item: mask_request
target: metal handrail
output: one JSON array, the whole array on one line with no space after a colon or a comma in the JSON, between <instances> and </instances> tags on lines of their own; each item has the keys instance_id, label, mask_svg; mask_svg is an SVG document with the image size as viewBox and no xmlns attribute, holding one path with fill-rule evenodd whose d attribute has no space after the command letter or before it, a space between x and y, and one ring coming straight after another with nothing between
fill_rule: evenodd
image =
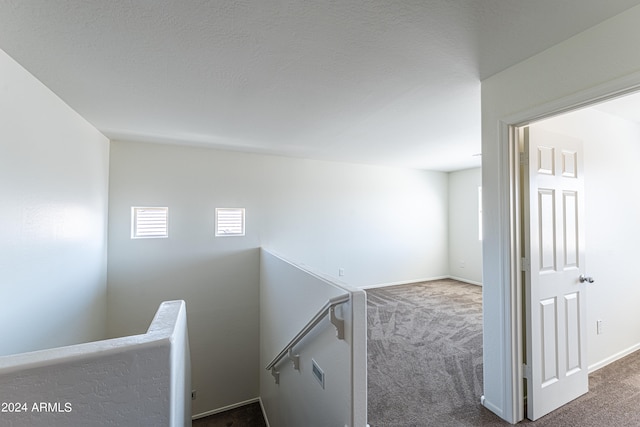
<instances>
[{"instance_id":1,"label":"metal handrail","mask_svg":"<svg viewBox=\"0 0 640 427\"><path fill-rule=\"evenodd\" d=\"M300 331L267 366L265 370L272 370L272 373L278 382L277 372L273 369L288 353L290 358L294 361L294 366L298 369L298 361L297 356L290 355L292 348L298 343L325 317L330 310L331 314L331 320L338 330L338 339L344 339L344 331L343 320L336 317L334 312L335 306L346 302L350 300L350 293L346 293L329 299L325 304L316 314Z\"/></svg>"}]
</instances>

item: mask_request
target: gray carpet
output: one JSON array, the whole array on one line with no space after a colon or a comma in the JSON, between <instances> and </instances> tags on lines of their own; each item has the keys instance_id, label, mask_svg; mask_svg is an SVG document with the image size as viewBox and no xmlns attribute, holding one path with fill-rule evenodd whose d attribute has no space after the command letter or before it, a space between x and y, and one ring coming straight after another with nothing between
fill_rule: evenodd
<instances>
[{"instance_id":1,"label":"gray carpet","mask_svg":"<svg viewBox=\"0 0 640 427\"><path fill-rule=\"evenodd\" d=\"M192 427L266 427L261 408L259 403L254 403L206 417L195 420L192 423Z\"/></svg>"},{"instance_id":2,"label":"gray carpet","mask_svg":"<svg viewBox=\"0 0 640 427\"><path fill-rule=\"evenodd\" d=\"M481 287L450 280L442 280L416 284L368 290L368 416L371 427L474 426L510 426L479 404L482 393L482 332ZM640 352L636 352L591 374L590 392L535 422L524 420L522 424L539 427L640 427Z\"/></svg>"},{"instance_id":3,"label":"gray carpet","mask_svg":"<svg viewBox=\"0 0 640 427\"><path fill-rule=\"evenodd\" d=\"M442 280L409 285L367 290L368 308L368 415L370 427L465 427L470 426L501 427L510 426L479 404L482 393L482 332L481 287L450 280ZM523 421L526 427L640 427L640 352L636 352L591 374L589 382L590 392L535 422ZM265 427L264 420L258 403L193 421L193 427Z\"/></svg>"},{"instance_id":4,"label":"gray carpet","mask_svg":"<svg viewBox=\"0 0 640 427\"><path fill-rule=\"evenodd\" d=\"M479 403L482 392L482 308L480 287L449 280L442 280L417 284L367 290L368 310L368 416L371 427L394 426L439 426L478 425L481 407Z\"/></svg>"},{"instance_id":5,"label":"gray carpet","mask_svg":"<svg viewBox=\"0 0 640 427\"><path fill-rule=\"evenodd\" d=\"M635 352L589 375L589 392L564 406L534 422L525 421L526 427L554 427L558 426L565 427L640 427L640 352Z\"/></svg>"}]
</instances>

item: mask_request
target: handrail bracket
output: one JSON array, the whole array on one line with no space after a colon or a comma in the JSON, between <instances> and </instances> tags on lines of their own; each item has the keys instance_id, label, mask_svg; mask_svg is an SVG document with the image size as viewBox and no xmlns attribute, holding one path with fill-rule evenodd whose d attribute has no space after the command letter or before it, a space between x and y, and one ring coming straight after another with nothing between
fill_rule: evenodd
<instances>
[{"instance_id":1,"label":"handrail bracket","mask_svg":"<svg viewBox=\"0 0 640 427\"><path fill-rule=\"evenodd\" d=\"M280 375L279 371L276 370L274 366L272 369L271 367L271 374L274 378L275 380L275 384L279 384L280 382Z\"/></svg>"},{"instance_id":2,"label":"handrail bracket","mask_svg":"<svg viewBox=\"0 0 640 427\"><path fill-rule=\"evenodd\" d=\"M299 363L299 355L293 353L293 348L317 325L330 313L330 322L334 325L337 331L337 339L344 340L345 333L345 324L344 320L336 316L335 310L335 306L348 302L350 299L350 294L346 293L329 299L326 303L314 316L266 367L266 370L271 370L272 374L276 379L276 383L279 383L278 371L275 371L275 367L286 355L292 361L295 369L300 370Z\"/></svg>"},{"instance_id":3,"label":"handrail bracket","mask_svg":"<svg viewBox=\"0 0 640 427\"><path fill-rule=\"evenodd\" d=\"M294 369L300 371L299 362L300 357L299 354L293 355L293 350L291 347L288 352L288 359L292 361Z\"/></svg>"},{"instance_id":4,"label":"handrail bracket","mask_svg":"<svg viewBox=\"0 0 640 427\"><path fill-rule=\"evenodd\" d=\"M337 317L335 313L335 306L331 306L330 311L330 319L331 323L335 326L336 330L337 338L341 340L344 340L344 334L345 336L344 329L344 320Z\"/></svg>"}]
</instances>

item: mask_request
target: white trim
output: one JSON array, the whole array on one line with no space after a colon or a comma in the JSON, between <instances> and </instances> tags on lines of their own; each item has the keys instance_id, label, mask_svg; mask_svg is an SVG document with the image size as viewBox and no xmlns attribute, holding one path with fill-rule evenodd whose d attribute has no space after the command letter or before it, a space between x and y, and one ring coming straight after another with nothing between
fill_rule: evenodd
<instances>
[{"instance_id":1,"label":"white trim","mask_svg":"<svg viewBox=\"0 0 640 427\"><path fill-rule=\"evenodd\" d=\"M524 337L522 333L524 322L521 265L522 256L521 251L522 230L520 206L520 169L521 171L519 141L516 127L501 123L501 138L505 136L509 144L506 152L508 165L509 199L509 231L508 235L509 247L509 282L513 285L508 289L509 300L505 303L509 305L505 312L511 314L509 318L509 330L505 335L506 339L510 344L510 363L511 375L517 377L518 381L510 385L511 397L511 422L518 422L525 418L524 398L525 392L523 383ZM508 392L507 382L505 380L505 391Z\"/></svg>"},{"instance_id":2,"label":"white trim","mask_svg":"<svg viewBox=\"0 0 640 427\"><path fill-rule=\"evenodd\" d=\"M591 365L588 368L588 372L591 373L608 365L633 353L640 350L640 342L630 347Z\"/></svg>"},{"instance_id":3,"label":"white trim","mask_svg":"<svg viewBox=\"0 0 640 427\"><path fill-rule=\"evenodd\" d=\"M262 400L260 396L258 399L262 412L266 427L270 427L270 425L265 408Z\"/></svg>"},{"instance_id":4,"label":"white trim","mask_svg":"<svg viewBox=\"0 0 640 427\"><path fill-rule=\"evenodd\" d=\"M486 399L484 395L482 395L480 401L481 405L483 406L494 413L498 416L502 418L503 417L503 413L501 408L493 404Z\"/></svg>"},{"instance_id":5,"label":"white trim","mask_svg":"<svg viewBox=\"0 0 640 427\"><path fill-rule=\"evenodd\" d=\"M482 286L483 285L482 282L479 282L463 278L455 276L449 276L448 278L465 283L478 286Z\"/></svg>"},{"instance_id":6,"label":"white trim","mask_svg":"<svg viewBox=\"0 0 640 427\"><path fill-rule=\"evenodd\" d=\"M503 118L500 122L507 125L520 126L544 119L549 118L573 111L602 102L620 97L636 92L640 90L640 71L618 79L610 81L582 91L561 98Z\"/></svg>"},{"instance_id":7,"label":"white trim","mask_svg":"<svg viewBox=\"0 0 640 427\"><path fill-rule=\"evenodd\" d=\"M523 411L524 394L522 388L522 336L518 311L521 307L517 304L519 291L514 281L518 259L517 254L518 248L514 241L514 227L518 227L513 220L514 213L512 204L514 193L512 178L515 168L519 167L519 162L514 163L511 147L510 128L511 123L500 120L496 123L498 130L498 171L499 179L497 183L498 201L498 226L495 237L498 255L497 260L497 280L494 287L498 289L497 302L500 307L498 326L499 330L494 332L500 337L501 350L498 354L497 366L501 366L503 407L485 402L485 405L491 405L491 410L508 422L515 424L524 418ZM483 252L487 243L486 237L483 241ZM483 323L483 331L487 331L487 325ZM485 214L483 221L489 221ZM487 369L484 373L486 381ZM482 197L487 197L484 191ZM483 173L483 187L485 187Z\"/></svg>"},{"instance_id":8,"label":"white trim","mask_svg":"<svg viewBox=\"0 0 640 427\"><path fill-rule=\"evenodd\" d=\"M418 279L414 279L406 281L402 281L387 283L376 284L360 286L358 288L363 290L379 288L414 284L432 281L451 279L470 284L480 286L482 286L482 282L478 282L449 275L444 276L439 276L428 278Z\"/></svg>"},{"instance_id":9,"label":"white trim","mask_svg":"<svg viewBox=\"0 0 640 427\"><path fill-rule=\"evenodd\" d=\"M208 416L213 415L244 406L258 402L259 402L262 408L263 414L264 416L264 409L260 397L255 398L233 404L201 413L192 416L192 420L203 418Z\"/></svg>"},{"instance_id":10,"label":"white trim","mask_svg":"<svg viewBox=\"0 0 640 427\"><path fill-rule=\"evenodd\" d=\"M359 286L358 288L363 290L370 289L396 286L412 284L431 281L448 279L452 276L444 275L446 276L438 276L429 278L411 279L412 280L394 282L377 284Z\"/></svg>"}]
</instances>

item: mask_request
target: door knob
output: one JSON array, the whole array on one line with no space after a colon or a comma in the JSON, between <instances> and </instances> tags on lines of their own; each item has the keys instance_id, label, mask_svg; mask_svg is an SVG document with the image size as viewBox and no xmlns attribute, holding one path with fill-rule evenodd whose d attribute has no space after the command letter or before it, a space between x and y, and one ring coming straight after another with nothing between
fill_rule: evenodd
<instances>
[{"instance_id":1,"label":"door knob","mask_svg":"<svg viewBox=\"0 0 640 427\"><path fill-rule=\"evenodd\" d=\"M593 278L589 276L584 276L586 275L582 274L579 277L580 284L581 283L587 282L590 283L594 283L594 279Z\"/></svg>"}]
</instances>

